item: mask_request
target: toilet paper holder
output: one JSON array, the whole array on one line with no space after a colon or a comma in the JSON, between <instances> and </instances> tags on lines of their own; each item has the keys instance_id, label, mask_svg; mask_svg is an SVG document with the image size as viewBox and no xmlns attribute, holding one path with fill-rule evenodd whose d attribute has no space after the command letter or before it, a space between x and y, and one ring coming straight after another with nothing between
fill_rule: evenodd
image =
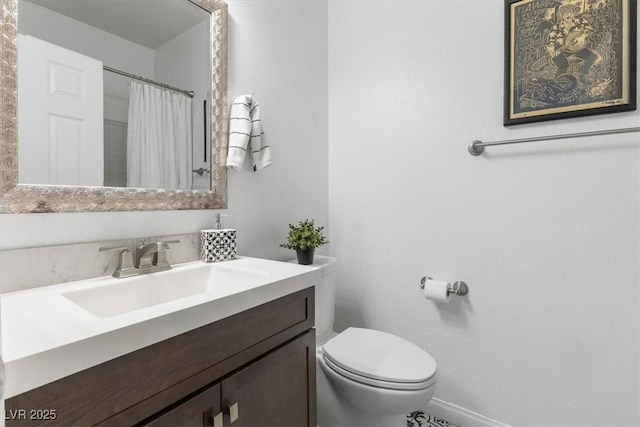
<instances>
[{"instance_id":1,"label":"toilet paper holder","mask_svg":"<svg viewBox=\"0 0 640 427\"><path fill-rule=\"evenodd\" d=\"M447 295L454 294L460 296L468 295L469 289L468 285L465 282L461 281L457 281L447 287ZM427 280L431 280L432 278L427 276L423 276L421 280L420 285L420 289L424 289Z\"/></svg>"}]
</instances>

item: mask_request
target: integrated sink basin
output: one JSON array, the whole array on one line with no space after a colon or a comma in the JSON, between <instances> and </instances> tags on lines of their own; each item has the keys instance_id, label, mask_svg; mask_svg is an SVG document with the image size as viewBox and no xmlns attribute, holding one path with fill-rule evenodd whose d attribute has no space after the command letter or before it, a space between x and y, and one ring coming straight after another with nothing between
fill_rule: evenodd
<instances>
[{"instance_id":1,"label":"integrated sink basin","mask_svg":"<svg viewBox=\"0 0 640 427\"><path fill-rule=\"evenodd\" d=\"M215 292L219 296L240 291L248 285L268 275L268 271L261 271L238 267L234 267L233 263L223 264L209 264L198 263L176 267L176 269L122 279L109 278L89 284L85 287L60 293L61 295L77 305L99 317L110 317L204 293Z\"/></svg>"}]
</instances>

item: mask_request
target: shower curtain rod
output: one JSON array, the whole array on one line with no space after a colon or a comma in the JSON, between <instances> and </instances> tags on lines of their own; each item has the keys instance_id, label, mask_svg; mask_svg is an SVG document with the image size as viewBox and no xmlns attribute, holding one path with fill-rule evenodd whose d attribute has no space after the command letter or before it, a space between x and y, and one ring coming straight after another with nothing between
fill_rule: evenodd
<instances>
[{"instance_id":1,"label":"shower curtain rod","mask_svg":"<svg viewBox=\"0 0 640 427\"><path fill-rule=\"evenodd\" d=\"M503 145L523 143L548 140L552 140L585 137L627 133L640 132L640 127L636 127L634 128L627 128L608 130L586 132L547 136L535 137L509 140L489 142L484 142L477 140L471 142L468 147L469 153L474 156L478 156L482 154L487 146Z\"/></svg>"},{"instance_id":2,"label":"shower curtain rod","mask_svg":"<svg viewBox=\"0 0 640 427\"><path fill-rule=\"evenodd\" d=\"M195 94L193 91L189 91L181 89L162 83L157 82L153 80L122 71L108 66L103 66L104 70L130 78L138 80L161 87L167 89L182 93L192 98L193 98Z\"/></svg>"}]
</instances>

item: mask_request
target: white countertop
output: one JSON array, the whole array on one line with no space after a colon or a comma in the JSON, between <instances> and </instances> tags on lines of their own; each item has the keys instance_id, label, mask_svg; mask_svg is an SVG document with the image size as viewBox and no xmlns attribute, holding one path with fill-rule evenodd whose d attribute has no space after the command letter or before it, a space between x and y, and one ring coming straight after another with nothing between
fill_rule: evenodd
<instances>
[{"instance_id":1,"label":"white countertop","mask_svg":"<svg viewBox=\"0 0 640 427\"><path fill-rule=\"evenodd\" d=\"M315 267L248 257L239 257L235 260L218 263L205 264L199 261L176 265L170 274L185 272L195 268L207 268L214 272L222 268L260 272L247 279L229 285L214 283L209 291L110 317L98 317L63 296L65 292L109 283L115 279L110 276L2 294L2 353L6 368L5 399L155 343L317 284L322 271ZM122 283L136 278L116 279Z\"/></svg>"}]
</instances>

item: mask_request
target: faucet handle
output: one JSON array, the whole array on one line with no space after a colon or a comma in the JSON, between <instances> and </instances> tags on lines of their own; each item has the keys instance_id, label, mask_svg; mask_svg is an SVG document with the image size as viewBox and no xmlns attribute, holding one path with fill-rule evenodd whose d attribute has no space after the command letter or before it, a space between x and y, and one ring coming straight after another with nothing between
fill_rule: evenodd
<instances>
[{"instance_id":1,"label":"faucet handle","mask_svg":"<svg viewBox=\"0 0 640 427\"><path fill-rule=\"evenodd\" d=\"M128 277L133 276L138 274L133 264L133 256L131 252L130 247L125 245L115 246L100 247L98 252L109 251L118 251L118 262L117 266L112 275L112 276L117 278Z\"/></svg>"},{"instance_id":2,"label":"faucet handle","mask_svg":"<svg viewBox=\"0 0 640 427\"><path fill-rule=\"evenodd\" d=\"M107 246L98 248L99 252L115 250L129 251L130 253L130 247L126 245L122 245L118 246Z\"/></svg>"},{"instance_id":3,"label":"faucet handle","mask_svg":"<svg viewBox=\"0 0 640 427\"><path fill-rule=\"evenodd\" d=\"M151 239L145 239L140 239L138 242L138 247L141 248L147 245L148 244L155 243L159 245L166 246L166 250L168 248L167 244L172 243L181 243L181 241L176 239L172 240L157 240L156 242L152 242Z\"/></svg>"},{"instance_id":4,"label":"faucet handle","mask_svg":"<svg viewBox=\"0 0 640 427\"><path fill-rule=\"evenodd\" d=\"M154 254L152 264L156 266L167 267L171 268L169 263L166 257L166 250L170 249L168 243L180 243L180 240L169 240L167 241L157 241L158 249Z\"/></svg>"}]
</instances>

